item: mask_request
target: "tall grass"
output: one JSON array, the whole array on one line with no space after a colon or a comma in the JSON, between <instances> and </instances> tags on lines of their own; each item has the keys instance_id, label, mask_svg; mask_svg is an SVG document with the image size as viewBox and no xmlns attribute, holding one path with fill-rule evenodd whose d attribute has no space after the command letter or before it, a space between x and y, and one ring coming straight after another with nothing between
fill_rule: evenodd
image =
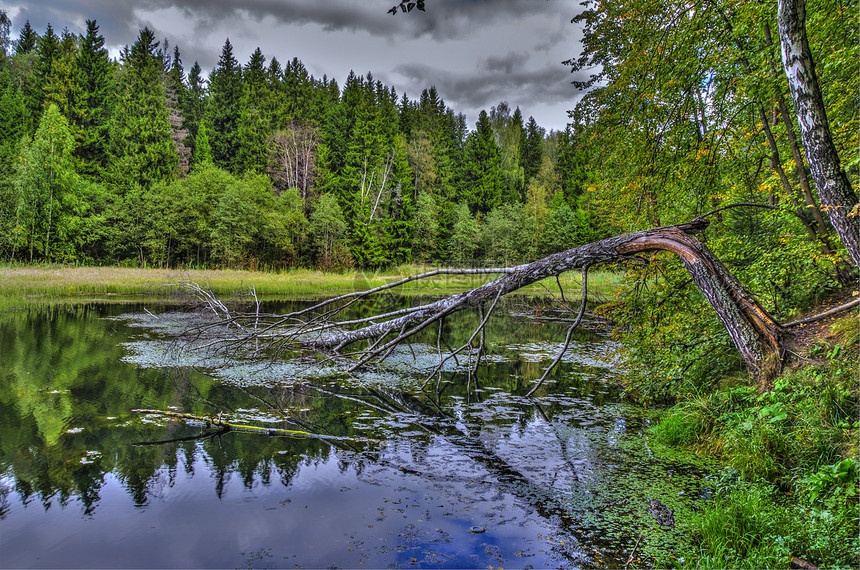
<instances>
[{"instance_id":1,"label":"tall grass","mask_svg":"<svg viewBox=\"0 0 860 570\"><path fill-rule=\"evenodd\" d=\"M425 266L406 265L382 271L354 271L342 273L327 273L315 270L295 269L277 272L263 272L236 270L122 268L118 267L70 267L58 265L14 266L0 266L0 310L44 304L65 304L93 301L125 301L143 298L170 300L175 294L167 285L183 281L192 281L209 286L217 295L226 297L243 294L253 287L258 297L265 299L303 299L334 295L371 288L433 269ZM470 289L494 279L498 275L441 275L405 284L396 291L405 294L443 295ZM589 276L589 299L593 302L605 301L621 283L622 276L609 272L592 271ZM544 283L522 288L521 293L536 295L560 294L555 279L549 279ZM560 281L567 297L578 298L581 279L578 274L561 275Z\"/></svg>"}]
</instances>

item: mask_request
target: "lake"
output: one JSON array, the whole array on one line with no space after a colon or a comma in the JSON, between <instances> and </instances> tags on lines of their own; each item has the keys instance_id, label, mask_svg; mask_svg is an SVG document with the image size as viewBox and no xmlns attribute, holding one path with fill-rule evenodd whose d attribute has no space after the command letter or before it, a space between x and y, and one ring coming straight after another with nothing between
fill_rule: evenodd
<instances>
[{"instance_id":1,"label":"lake","mask_svg":"<svg viewBox=\"0 0 860 570\"><path fill-rule=\"evenodd\" d=\"M708 469L673 457L650 443L646 432L652 413L620 401L618 347L604 334L605 324L592 319L578 332L558 369L530 399L525 396L563 342L567 325L538 300L511 298L488 323L488 362L473 376L464 355L420 389L437 356L436 331L393 354L382 367L350 375L321 360L293 354L272 362L195 351L176 334L200 316L184 307L98 304L0 313L0 565L5 568L174 568L179 567L360 568L623 567L640 538L632 567L668 558L685 533L682 514L711 493ZM338 436L338 440L301 439L225 430L200 422L132 412L141 408L229 418L231 422ZM445 321L445 336L453 346L463 343L479 320L474 313ZM649 499L657 499L676 512L677 525L664 527L648 512ZM287 311L298 305L269 303L266 310ZM388 299L386 303L417 303L416 299Z\"/></svg>"}]
</instances>

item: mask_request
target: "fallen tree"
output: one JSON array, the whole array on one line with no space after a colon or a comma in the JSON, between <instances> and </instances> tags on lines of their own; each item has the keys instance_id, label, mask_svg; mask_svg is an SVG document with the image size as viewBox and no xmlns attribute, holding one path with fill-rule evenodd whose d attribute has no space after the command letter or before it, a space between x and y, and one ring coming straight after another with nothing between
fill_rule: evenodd
<instances>
[{"instance_id":1,"label":"fallen tree","mask_svg":"<svg viewBox=\"0 0 860 570\"><path fill-rule=\"evenodd\" d=\"M711 252L694 235L708 226L708 220L701 218L689 223L652 229L613 237L554 254L530 263L503 269L503 275L492 282L420 307L402 310L403 314L379 315L376 322L351 324L363 325L355 329L334 331L305 342L306 347L337 351L360 340L374 340L373 344L363 351L355 367L384 359L395 346L454 312L489 304L489 308L478 329L483 327L499 298L523 287L566 272L624 259L638 253L663 250L679 256L694 282L703 293L726 329L753 375L769 378L779 371L782 360L782 328ZM303 331L299 328L296 332L321 332L325 329L311 328Z\"/></svg>"},{"instance_id":2,"label":"fallen tree","mask_svg":"<svg viewBox=\"0 0 860 570\"><path fill-rule=\"evenodd\" d=\"M634 259L647 263L639 254L665 250L678 256L695 284L704 295L738 350L749 372L764 386L783 369L785 346L798 322L780 325L712 252L694 236L708 226L711 212L688 223L657 228L616 236L553 254L533 262L509 268L463 269L441 269L410 277L371 289L339 296L285 315L232 314L209 293L197 288L196 293L219 318L218 325L226 324L230 334L219 339L233 348L254 346L256 350L310 349L330 355L351 356L349 371L384 361L397 347L409 342L415 335L433 325L438 326L437 344L439 363L427 380L438 372L446 361L466 351L478 365L484 346L484 327L501 297L527 286L575 270L583 271L582 303L577 316L569 330L561 354L567 349L572 331L580 323L586 307L588 269L598 264ZM414 281L434 277L441 274L501 274L498 278L467 291L451 295L433 302L360 318L345 318L346 309L374 295ZM482 318L469 340L457 349L447 347L447 354L443 354L442 324L447 316L466 309L479 309ZM560 353L539 381L538 386L561 358ZM855 303L841 307L846 311ZM197 285L187 284L193 291Z\"/></svg>"}]
</instances>

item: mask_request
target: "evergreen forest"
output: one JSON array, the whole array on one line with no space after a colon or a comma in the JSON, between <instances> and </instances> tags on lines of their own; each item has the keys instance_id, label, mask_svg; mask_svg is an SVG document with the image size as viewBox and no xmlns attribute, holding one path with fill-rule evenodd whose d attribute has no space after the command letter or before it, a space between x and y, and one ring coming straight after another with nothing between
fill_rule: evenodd
<instances>
[{"instance_id":1,"label":"evergreen forest","mask_svg":"<svg viewBox=\"0 0 860 570\"><path fill-rule=\"evenodd\" d=\"M256 50L243 65L227 39L214 70L206 77L196 62L186 71L180 51L145 28L117 60L110 59L96 20L88 21L86 34L58 33L50 26L39 34L26 22L13 43L6 18L6 49L0 64L0 108L0 258L8 262L48 262L166 267L216 267L278 269L303 266L328 270L381 267L410 262L510 264L593 239L593 233L610 231L589 219L588 208L580 208L585 160L572 128L550 133L503 101L480 116L472 131L431 85L413 100L367 75L349 74L341 87L335 78L314 78L297 58L283 63Z\"/></svg>"},{"instance_id":2,"label":"evergreen forest","mask_svg":"<svg viewBox=\"0 0 860 570\"><path fill-rule=\"evenodd\" d=\"M583 54L566 62L581 80L570 88L586 90L565 131L547 131L501 99L471 126L430 85L414 100L367 75L349 74L341 86L335 78L314 78L299 59L281 61L256 49L243 64L227 38L214 70L206 77L196 62L186 70L179 50L144 28L118 59L110 59L96 20L88 21L83 36L48 27L39 33L26 22L11 42L11 23L4 12L0 73L0 259L11 262L49 262L173 267L320 268L374 268L412 262L458 265L510 265L626 231L681 222L733 202L774 205L773 211L729 211L708 238L710 247L741 270L767 281L759 290L779 307L826 285L843 257L810 180L780 59L772 7L729 2L701 11L687 10L681 2L672 9L635 1L588 5L576 19L585 30ZM852 177L858 169L857 14L851 6L826 2L810 7L807 22L835 141Z\"/></svg>"}]
</instances>

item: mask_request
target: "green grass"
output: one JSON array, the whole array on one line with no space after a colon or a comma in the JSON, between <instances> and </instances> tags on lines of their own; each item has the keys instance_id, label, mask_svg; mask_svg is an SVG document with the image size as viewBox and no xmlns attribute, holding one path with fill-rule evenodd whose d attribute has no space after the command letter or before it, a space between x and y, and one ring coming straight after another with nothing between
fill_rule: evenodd
<instances>
[{"instance_id":1,"label":"green grass","mask_svg":"<svg viewBox=\"0 0 860 570\"><path fill-rule=\"evenodd\" d=\"M711 391L692 396L663 413L660 423L648 430L655 441L720 459L726 467L723 479L718 483L716 496L693 520L693 545L684 555L686 568L757 568L788 567L790 556L797 556L823 568L860 566L857 529L860 522L858 503L858 436L860 432L860 388L857 384L858 371L857 316L840 318L810 351L803 364L784 372L768 391L760 392L740 375L726 379Z\"/></svg>"},{"instance_id":2,"label":"green grass","mask_svg":"<svg viewBox=\"0 0 860 570\"><path fill-rule=\"evenodd\" d=\"M94 301L125 301L142 299L172 299L174 294L167 284L187 281L208 284L216 295L227 297L243 294L253 287L261 299L308 299L341 294L377 286L433 269L425 266L407 265L381 271L355 271L343 273L327 273L315 270L295 269L279 272L261 272L238 270L175 270L108 267L70 267L58 265L37 265L33 266L0 266L0 310L47 304L70 304ZM410 295L444 295L467 290L492 280L496 275L442 275L409 283L397 289L400 293ZM589 275L589 299L593 302L604 302L622 282L621 275L610 272L591 271ZM580 274L569 273L560 277L567 298L579 298ZM522 288L521 293L535 295L559 294L555 278L545 281L545 287L537 284Z\"/></svg>"}]
</instances>

